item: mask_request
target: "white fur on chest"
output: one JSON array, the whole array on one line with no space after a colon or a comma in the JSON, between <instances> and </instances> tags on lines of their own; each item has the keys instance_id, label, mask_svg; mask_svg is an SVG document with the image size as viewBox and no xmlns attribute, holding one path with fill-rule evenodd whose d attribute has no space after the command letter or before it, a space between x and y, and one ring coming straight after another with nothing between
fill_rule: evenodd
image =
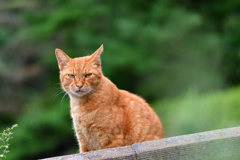
<instances>
[{"instance_id":1,"label":"white fur on chest","mask_svg":"<svg viewBox=\"0 0 240 160\"><path fill-rule=\"evenodd\" d=\"M78 110L80 106L76 105L75 105L71 107L71 114L72 116L77 113L77 109Z\"/></svg>"}]
</instances>

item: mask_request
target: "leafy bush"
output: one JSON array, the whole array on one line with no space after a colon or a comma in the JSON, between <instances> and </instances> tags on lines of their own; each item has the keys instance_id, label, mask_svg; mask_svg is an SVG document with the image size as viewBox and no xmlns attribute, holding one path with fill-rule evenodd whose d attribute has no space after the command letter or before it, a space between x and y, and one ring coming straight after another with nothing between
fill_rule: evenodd
<instances>
[{"instance_id":1,"label":"leafy bush","mask_svg":"<svg viewBox=\"0 0 240 160\"><path fill-rule=\"evenodd\" d=\"M9 142L9 140L13 138L12 136L13 132L13 129L19 125L16 124L14 125L10 128L8 128L1 133L0 134L0 140L2 143L2 145L0 145L0 152L3 147L3 152L0 156L1 160L4 160L2 159L6 158L6 153L10 152L8 149L10 145Z\"/></svg>"},{"instance_id":2,"label":"leafy bush","mask_svg":"<svg viewBox=\"0 0 240 160\"><path fill-rule=\"evenodd\" d=\"M61 103L61 96L57 96L55 100L52 96L52 92L44 92L44 95L35 97L25 105L25 110L24 114L18 117L17 121L20 126L15 132L15 141L12 142L12 148L14 151L7 157L10 159L16 159L20 160L31 159L37 159L58 156L66 154L77 153L78 151L78 146L72 126L70 115L70 111L69 104L68 100L63 99Z\"/></svg>"}]
</instances>

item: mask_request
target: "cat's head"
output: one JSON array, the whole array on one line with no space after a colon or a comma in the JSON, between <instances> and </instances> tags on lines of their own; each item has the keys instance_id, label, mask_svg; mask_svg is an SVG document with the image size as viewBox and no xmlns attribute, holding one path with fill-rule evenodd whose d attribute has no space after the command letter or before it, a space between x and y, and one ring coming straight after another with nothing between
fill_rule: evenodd
<instances>
[{"instance_id":1,"label":"cat's head","mask_svg":"<svg viewBox=\"0 0 240 160\"><path fill-rule=\"evenodd\" d=\"M75 58L73 59L68 56L62 50L58 49L55 50L56 56L58 61L58 65L60 70L60 75L61 85L64 90L69 94L75 96L81 97L85 95L90 94L97 90L98 87L101 81L102 76L101 63L100 56L103 50L103 45L101 45L100 48L95 51L92 55L83 57Z\"/></svg>"}]
</instances>

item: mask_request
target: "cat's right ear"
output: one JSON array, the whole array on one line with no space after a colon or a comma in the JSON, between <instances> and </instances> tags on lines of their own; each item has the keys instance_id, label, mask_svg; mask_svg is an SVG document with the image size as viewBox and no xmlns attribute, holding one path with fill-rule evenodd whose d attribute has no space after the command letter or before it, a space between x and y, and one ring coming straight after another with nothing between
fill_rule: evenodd
<instances>
[{"instance_id":1,"label":"cat's right ear","mask_svg":"<svg viewBox=\"0 0 240 160\"><path fill-rule=\"evenodd\" d=\"M55 52L58 63L59 69L61 70L65 68L69 63L71 59L72 58L67 57L69 56L67 55L61 50L57 48L56 47Z\"/></svg>"},{"instance_id":2,"label":"cat's right ear","mask_svg":"<svg viewBox=\"0 0 240 160\"><path fill-rule=\"evenodd\" d=\"M100 66L101 66L101 61L100 57L102 52L103 52L103 43L91 56L91 61L93 65L97 67Z\"/></svg>"}]
</instances>

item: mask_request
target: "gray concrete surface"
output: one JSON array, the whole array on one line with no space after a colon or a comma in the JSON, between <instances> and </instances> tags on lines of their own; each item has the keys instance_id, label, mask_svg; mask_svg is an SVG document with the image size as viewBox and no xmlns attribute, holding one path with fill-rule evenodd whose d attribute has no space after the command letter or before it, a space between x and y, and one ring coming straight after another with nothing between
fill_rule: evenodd
<instances>
[{"instance_id":1,"label":"gray concrete surface","mask_svg":"<svg viewBox=\"0 0 240 160\"><path fill-rule=\"evenodd\" d=\"M137 143L130 146L121 147L87 152L86 153L69 155L44 159L45 160L100 160L121 160L125 159L130 160L190 160L240 160L240 127L235 127L226 129L211 131L193 134L174 137L151 141L141 143Z\"/></svg>"}]
</instances>

